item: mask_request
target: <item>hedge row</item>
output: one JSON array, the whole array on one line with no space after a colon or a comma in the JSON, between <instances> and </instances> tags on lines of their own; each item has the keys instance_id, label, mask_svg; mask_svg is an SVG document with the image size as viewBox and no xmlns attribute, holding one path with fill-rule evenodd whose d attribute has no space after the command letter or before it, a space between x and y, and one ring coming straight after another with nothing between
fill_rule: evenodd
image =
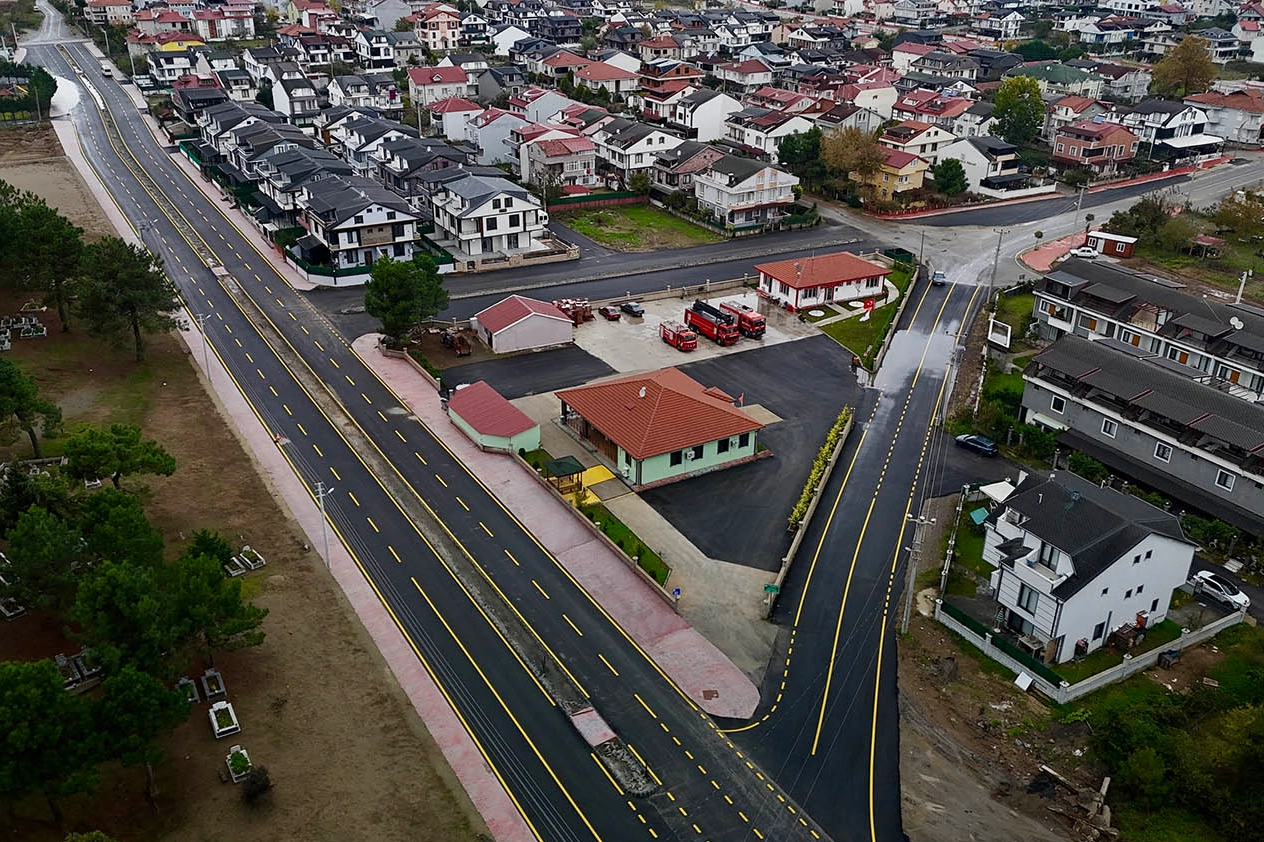
<instances>
[{"instance_id":1,"label":"hedge row","mask_svg":"<svg viewBox=\"0 0 1264 842\"><path fill-rule=\"evenodd\" d=\"M811 501L821 483L832 455L852 415L852 408L844 407L828 434L814 461L805 486L789 517L789 528L794 531L802 524Z\"/></svg>"}]
</instances>

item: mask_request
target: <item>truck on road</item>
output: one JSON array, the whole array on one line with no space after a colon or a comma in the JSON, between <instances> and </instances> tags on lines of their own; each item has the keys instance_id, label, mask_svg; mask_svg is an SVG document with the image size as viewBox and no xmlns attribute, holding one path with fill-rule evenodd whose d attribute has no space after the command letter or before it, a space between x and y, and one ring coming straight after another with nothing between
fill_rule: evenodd
<instances>
[{"instance_id":1,"label":"truck on road","mask_svg":"<svg viewBox=\"0 0 1264 842\"><path fill-rule=\"evenodd\" d=\"M766 332L766 318L748 305L740 303L726 302L721 302L719 306L720 310L735 317L738 330L744 336L751 338L762 338Z\"/></svg>"},{"instance_id":2,"label":"truck on road","mask_svg":"<svg viewBox=\"0 0 1264 842\"><path fill-rule=\"evenodd\" d=\"M695 329L704 336L713 340L721 346L732 346L739 341L740 335L736 326L736 318L700 300L696 300L693 306L684 311L686 325Z\"/></svg>"},{"instance_id":3,"label":"truck on road","mask_svg":"<svg viewBox=\"0 0 1264 842\"><path fill-rule=\"evenodd\" d=\"M660 335L664 342L682 351L691 351L697 349L697 334L680 323L665 322L660 325Z\"/></svg>"}]
</instances>

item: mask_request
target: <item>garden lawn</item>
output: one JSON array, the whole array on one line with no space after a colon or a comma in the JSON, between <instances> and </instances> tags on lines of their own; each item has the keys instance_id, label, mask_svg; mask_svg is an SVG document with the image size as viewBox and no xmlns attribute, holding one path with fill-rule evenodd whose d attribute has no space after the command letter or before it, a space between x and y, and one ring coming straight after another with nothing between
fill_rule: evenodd
<instances>
[{"instance_id":1,"label":"garden lawn","mask_svg":"<svg viewBox=\"0 0 1264 842\"><path fill-rule=\"evenodd\" d=\"M721 242L725 239L721 235L649 205L625 205L571 212L557 211L556 216L561 223L601 244L618 251L638 252L687 247Z\"/></svg>"},{"instance_id":2,"label":"garden lawn","mask_svg":"<svg viewBox=\"0 0 1264 842\"><path fill-rule=\"evenodd\" d=\"M896 301L875 310L868 321L861 322L859 316L832 323L822 326L822 330L861 359L861 363L867 368L871 367L899 307L900 302ZM901 296L907 295L912 277L911 270L901 268L894 271L890 276L890 280L900 291Z\"/></svg>"},{"instance_id":3,"label":"garden lawn","mask_svg":"<svg viewBox=\"0 0 1264 842\"><path fill-rule=\"evenodd\" d=\"M1109 647L1101 647L1080 660L1057 665L1054 670L1071 685L1098 673L1123 663L1123 654ZM1163 647L1180 637L1181 630L1178 624L1170 620L1165 620L1148 630L1144 641L1132 651L1134 656L1157 648Z\"/></svg>"},{"instance_id":4,"label":"garden lawn","mask_svg":"<svg viewBox=\"0 0 1264 842\"><path fill-rule=\"evenodd\" d=\"M1013 295L1000 296L998 303L997 320L1005 323L1011 327L1015 339L1022 336L1033 317L1034 305L1034 293L1022 293Z\"/></svg>"},{"instance_id":5,"label":"garden lawn","mask_svg":"<svg viewBox=\"0 0 1264 842\"><path fill-rule=\"evenodd\" d=\"M630 556L638 556L638 565L661 585L665 585L671 569L655 552L644 544L635 534L603 505L598 503L580 507L580 511L591 520L599 524L603 533Z\"/></svg>"}]
</instances>

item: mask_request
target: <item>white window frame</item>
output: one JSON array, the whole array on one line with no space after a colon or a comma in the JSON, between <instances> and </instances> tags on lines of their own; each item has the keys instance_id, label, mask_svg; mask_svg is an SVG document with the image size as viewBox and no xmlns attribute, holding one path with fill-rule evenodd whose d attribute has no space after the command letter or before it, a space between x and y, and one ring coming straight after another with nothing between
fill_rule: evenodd
<instances>
[{"instance_id":1,"label":"white window frame","mask_svg":"<svg viewBox=\"0 0 1264 842\"><path fill-rule=\"evenodd\" d=\"M1019 592L1017 596L1017 607L1034 617L1039 606L1040 602L1040 592L1024 583L1020 583Z\"/></svg>"},{"instance_id":2,"label":"white window frame","mask_svg":"<svg viewBox=\"0 0 1264 842\"><path fill-rule=\"evenodd\" d=\"M1215 482L1216 486L1226 491L1232 491L1236 481L1236 475L1229 471L1222 469L1218 469L1218 473Z\"/></svg>"},{"instance_id":3,"label":"white window frame","mask_svg":"<svg viewBox=\"0 0 1264 842\"><path fill-rule=\"evenodd\" d=\"M1118 422L1110 418L1104 418L1102 422L1101 429L1102 434L1112 439L1116 438L1118 430Z\"/></svg>"},{"instance_id":4,"label":"white window frame","mask_svg":"<svg viewBox=\"0 0 1264 842\"><path fill-rule=\"evenodd\" d=\"M1169 463L1173 452L1173 448L1165 442L1160 441L1155 444L1154 457L1162 462ZM1166 450L1166 455L1162 452Z\"/></svg>"},{"instance_id":5,"label":"white window frame","mask_svg":"<svg viewBox=\"0 0 1264 842\"><path fill-rule=\"evenodd\" d=\"M1051 411L1061 414L1065 414L1066 404L1065 398L1057 395L1052 395L1050 402L1050 407Z\"/></svg>"}]
</instances>

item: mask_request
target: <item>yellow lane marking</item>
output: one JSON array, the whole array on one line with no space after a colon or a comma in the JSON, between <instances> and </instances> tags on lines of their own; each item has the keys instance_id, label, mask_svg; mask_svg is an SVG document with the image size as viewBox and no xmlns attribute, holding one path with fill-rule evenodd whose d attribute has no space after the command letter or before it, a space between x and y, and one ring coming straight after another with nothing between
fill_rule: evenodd
<instances>
[{"instance_id":1,"label":"yellow lane marking","mask_svg":"<svg viewBox=\"0 0 1264 842\"><path fill-rule=\"evenodd\" d=\"M480 520L479 525L488 536L494 538L494 535L488 527Z\"/></svg>"},{"instance_id":2,"label":"yellow lane marking","mask_svg":"<svg viewBox=\"0 0 1264 842\"><path fill-rule=\"evenodd\" d=\"M269 384L269 389L273 396L274 397L279 397L279 393L274 389L276 388L270 385Z\"/></svg>"},{"instance_id":3,"label":"yellow lane marking","mask_svg":"<svg viewBox=\"0 0 1264 842\"><path fill-rule=\"evenodd\" d=\"M283 404L283 408L287 414L287 415L292 416L294 415L288 406L288 405Z\"/></svg>"},{"instance_id":4,"label":"yellow lane marking","mask_svg":"<svg viewBox=\"0 0 1264 842\"><path fill-rule=\"evenodd\" d=\"M573 621L563 612L562 616L564 620L568 623L578 636L583 637L583 633Z\"/></svg>"},{"instance_id":5,"label":"yellow lane marking","mask_svg":"<svg viewBox=\"0 0 1264 842\"><path fill-rule=\"evenodd\" d=\"M366 395L365 395L362 391L361 396L366 402L367 403L371 405L372 403L371 399Z\"/></svg>"},{"instance_id":6,"label":"yellow lane marking","mask_svg":"<svg viewBox=\"0 0 1264 842\"><path fill-rule=\"evenodd\" d=\"M254 363L253 357L247 352L245 355L247 359L250 363Z\"/></svg>"},{"instance_id":7,"label":"yellow lane marking","mask_svg":"<svg viewBox=\"0 0 1264 842\"><path fill-rule=\"evenodd\" d=\"M374 529L375 533L380 533L380 529L376 525L371 517L365 517L370 526Z\"/></svg>"},{"instance_id":8,"label":"yellow lane marking","mask_svg":"<svg viewBox=\"0 0 1264 842\"><path fill-rule=\"evenodd\" d=\"M598 657L609 670L617 677L619 676L619 672L615 668L602 654L598 653Z\"/></svg>"},{"instance_id":9,"label":"yellow lane marking","mask_svg":"<svg viewBox=\"0 0 1264 842\"><path fill-rule=\"evenodd\" d=\"M515 565L516 566L520 566L520 564L510 551L506 549L504 552Z\"/></svg>"},{"instance_id":10,"label":"yellow lane marking","mask_svg":"<svg viewBox=\"0 0 1264 842\"><path fill-rule=\"evenodd\" d=\"M357 498L352 492L348 492L348 494L353 503L358 507L362 506L361 505Z\"/></svg>"},{"instance_id":11,"label":"yellow lane marking","mask_svg":"<svg viewBox=\"0 0 1264 842\"><path fill-rule=\"evenodd\" d=\"M300 324L300 328L304 333L306 335L310 335L310 333L306 327L301 325Z\"/></svg>"},{"instance_id":12,"label":"yellow lane marking","mask_svg":"<svg viewBox=\"0 0 1264 842\"><path fill-rule=\"evenodd\" d=\"M658 719L657 715L649 705L636 693L633 693L634 697L649 714L652 717L657 720Z\"/></svg>"},{"instance_id":13,"label":"yellow lane marking","mask_svg":"<svg viewBox=\"0 0 1264 842\"><path fill-rule=\"evenodd\" d=\"M455 498L459 504L468 512L470 511L470 508L459 495Z\"/></svg>"},{"instance_id":14,"label":"yellow lane marking","mask_svg":"<svg viewBox=\"0 0 1264 842\"><path fill-rule=\"evenodd\" d=\"M316 453L323 458L323 453L320 449L319 446L314 443L313 442L313 447Z\"/></svg>"},{"instance_id":15,"label":"yellow lane marking","mask_svg":"<svg viewBox=\"0 0 1264 842\"><path fill-rule=\"evenodd\" d=\"M420 460L423 465L428 465L427 460L418 453L414 451L414 455Z\"/></svg>"},{"instance_id":16,"label":"yellow lane marking","mask_svg":"<svg viewBox=\"0 0 1264 842\"><path fill-rule=\"evenodd\" d=\"M402 564L402 560L396 551L392 546L388 545L387 548L397 562Z\"/></svg>"},{"instance_id":17,"label":"yellow lane marking","mask_svg":"<svg viewBox=\"0 0 1264 842\"><path fill-rule=\"evenodd\" d=\"M590 757L591 757L620 796L625 795L624 791L614 779L606 768L594 754L590 753Z\"/></svg>"},{"instance_id":18,"label":"yellow lane marking","mask_svg":"<svg viewBox=\"0 0 1264 842\"><path fill-rule=\"evenodd\" d=\"M234 338L234 340L239 348L240 348L244 347L240 339L238 338Z\"/></svg>"},{"instance_id":19,"label":"yellow lane marking","mask_svg":"<svg viewBox=\"0 0 1264 842\"><path fill-rule=\"evenodd\" d=\"M334 467L330 466L330 470L335 479L339 481L342 479Z\"/></svg>"},{"instance_id":20,"label":"yellow lane marking","mask_svg":"<svg viewBox=\"0 0 1264 842\"><path fill-rule=\"evenodd\" d=\"M325 350L321 344L318 340L313 340L314 343L319 350L323 352Z\"/></svg>"},{"instance_id":21,"label":"yellow lane marking","mask_svg":"<svg viewBox=\"0 0 1264 842\"><path fill-rule=\"evenodd\" d=\"M350 383L350 385L354 386L356 385L354 380L348 375L344 374L345 379Z\"/></svg>"},{"instance_id":22,"label":"yellow lane marking","mask_svg":"<svg viewBox=\"0 0 1264 842\"><path fill-rule=\"evenodd\" d=\"M435 478L439 481L441 485L446 488L448 487L446 482L444 481L442 477L435 473ZM423 462L424 465L424 459Z\"/></svg>"},{"instance_id":23,"label":"yellow lane marking","mask_svg":"<svg viewBox=\"0 0 1264 842\"><path fill-rule=\"evenodd\" d=\"M551 599L545 590L540 585L536 580L532 579L532 583L542 596L547 599Z\"/></svg>"},{"instance_id":24,"label":"yellow lane marking","mask_svg":"<svg viewBox=\"0 0 1264 842\"><path fill-rule=\"evenodd\" d=\"M297 320L296 316L291 312L287 311L287 315L294 321L296 322Z\"/></svg>"},{"instance_id":25,"label":"yellow lane marking","mask_svg":"<svg viewBox=\"0 0 1264 842\"><path fill-rule=\"evenodd\" d=\"M407 443L407 439L404 436L398 429L394 431L397 436L402 442Z\"/></svg>"},{"instance_id":26,"label":"yellow lane marking","mask_svg":"<svg viewBox=\"0 0 1264 842\"><path fill-rule=\"evenodd\" d=\"M308 435L307 432L301 423L296 423L297 428L298 428L303 435Z\"/></svg>"}]
</instances>

